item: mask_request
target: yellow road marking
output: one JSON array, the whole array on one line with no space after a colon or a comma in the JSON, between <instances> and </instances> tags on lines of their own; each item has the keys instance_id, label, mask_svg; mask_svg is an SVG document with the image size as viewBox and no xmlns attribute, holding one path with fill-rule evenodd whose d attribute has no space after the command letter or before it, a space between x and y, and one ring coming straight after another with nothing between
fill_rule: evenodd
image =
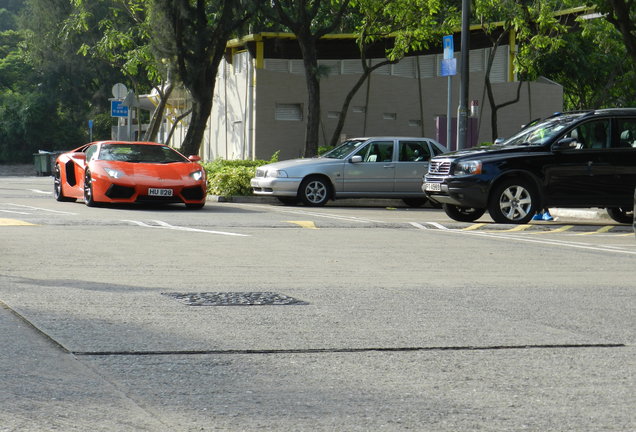
<instances>
[{"instance_id":1,"label":"yellow road marking","mask_svg":"<svg viewBox=\"0 0 636 432\"><path fill-rule=\"evenodd\" d=\"M12 219L0 218L0 226L35 226L35 224L30 223L23 221L15 219Z\"/></svg>"},{"instance_id":2,"label":"yellow road marking","mask_svg":"<svg viewBox=\"0 0 636 432\"><path fill-rule=\"evenodd\" d=\"M595 231L579 233L579 234L576 235L589 235L593 234L604 233L609 231L614 227L612 226L605 226Z\"/></svg>"},{"instance_id":3,"label":"yellow road marking","mask_svg":"<svg viewBox=\"0 0 636 432\"><path fill-rule=\"evenodd\" d=\"M500 233L509 232L513 232L524 231L533 226L534 225L530 225L527 224L523 225L519 225L513 228L505 230L490 230L486 232L495 232Z\"/></svg>"},{"instance_id":4,"label":"yellow road marking","mask_svg":"<svg viewBox=\"0 0 636 432\"><path fill-rule=\"evenodd\" d=\"M540 231L532 232L532 234L543 234L558 233L566 231L574 227L573 225L565 225L558 228L550 230L544 231Z\"/></svg>"},{"instance_id":5,"label":"yellow road marking","mask_svg":"<svg viewBox=\"0 0 636 432\"><path fill-rule=\"evenodd\" d=\"M284 222L295 224L301 226L302 228L313 229L318 229L315 225L313 221L286 221Z\"/></svg>"},{"instance_id":6,"label":"yellow road marking","mask_svg":"<svg viewBox=\"0 0 636 432\"><path fill-rule=\"evenodd\" d=\"M488 224L484 223L477 223L479 224L474 224L468 227L461 229L464 231L469 231L478 229Z\"/></svg>"}]
</instances>

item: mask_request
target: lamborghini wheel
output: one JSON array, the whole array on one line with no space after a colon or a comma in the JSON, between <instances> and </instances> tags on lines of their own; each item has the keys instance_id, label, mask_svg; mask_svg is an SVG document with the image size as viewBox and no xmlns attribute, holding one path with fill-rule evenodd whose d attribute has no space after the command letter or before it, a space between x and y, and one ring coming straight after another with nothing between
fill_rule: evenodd
<instances>
[{"instance_id":1,"label":"lamborghini wheel","mask_svg":"<svg viewBox=\"0 0 636 432\"><path fill-rule=\"evenodd\" d=\"M92 179L89 171L86 171L84 181L84 199L86 206L93 207L97 206L93 196Z\"/></svg>"},{"instance_id":2,"label":"lamborghini wheel","mask_svg":"<svg viewBox=\"0 0 636 432\"><path fill-rule=\"evenodd\" d=\"M61 174L60 170L60 166L56 163L54 173L54 196L57 201L62 202L72 202L77 201L73 198L67 197L63 194Z\"/></svg>"}]
</instances>

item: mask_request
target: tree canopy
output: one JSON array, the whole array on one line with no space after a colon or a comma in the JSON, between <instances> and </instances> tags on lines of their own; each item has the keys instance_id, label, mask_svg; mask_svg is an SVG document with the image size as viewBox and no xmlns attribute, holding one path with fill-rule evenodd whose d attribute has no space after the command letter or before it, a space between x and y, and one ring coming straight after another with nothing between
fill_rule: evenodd
<instances>
[{"instance_id":1,"label":"tree canopy","mask_svg":"<svg viewBox=\"0 0 636 432\"><path fill-rule=\"evenodd\" d=\"M420 0L226 0L5 0L0 7L0 163L26 162L36 150L70 149L88 140L87 121L94 120L94 139L110 138L112 122L108 100L112 84L121 82L141 93L157 89L160 93L171 89L166 84L168 72L187 89L193 101L188 130L182 149L187 153L198 153L211 106L217 72L229 38L261 30L287 31L295 33L302 51L306 72L308 105L306 156L317 152L320 105L320 80L325 72L318 65L314 42L329 32L348 32L357 34L364 74L370 73L371 65L365 61L365 46L389 35L393 43L385 55L385 62L395 61L439 38L440 32L458 25L458 1ZM518 45L516 71L524 77L545 76L564 85L566 108L591 108L613 106L633 106L636 102L636 0L587 0L586 6L595 6L598 15L569 25L566 32L554 14L557 10L585 4L574 0L473 0L473 23L483 23L486 31L494 21L507 32L514 31ZM493 33L492 46L496 49L500 33ZM508 101L492 101L494 109Z\"/></svg>"}]
</instances>

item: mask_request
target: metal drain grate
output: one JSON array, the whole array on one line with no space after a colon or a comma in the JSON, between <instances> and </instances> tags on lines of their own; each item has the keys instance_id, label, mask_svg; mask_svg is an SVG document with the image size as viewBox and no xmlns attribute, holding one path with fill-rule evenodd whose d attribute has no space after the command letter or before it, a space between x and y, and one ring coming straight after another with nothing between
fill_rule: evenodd
<instances>
[{"instance_id":1,"label":"metal drain grate","mask_svg":"<svg viewBox=\"0 0 636 432\"><path fill-rule=\"evenodd\" d=\"M305 305L309 303L280 294L272 292L208 292L206 293L163 293L161 294L174 299L188 306L247 306L270 305Z\"/></svg>"}]
</instances>

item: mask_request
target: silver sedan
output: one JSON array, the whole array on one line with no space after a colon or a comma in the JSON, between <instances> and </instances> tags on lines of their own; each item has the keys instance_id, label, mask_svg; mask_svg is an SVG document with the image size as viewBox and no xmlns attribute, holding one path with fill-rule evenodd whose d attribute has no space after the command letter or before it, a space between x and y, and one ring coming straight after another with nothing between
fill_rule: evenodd
<instances>
[{"instance_id":1,"label":"silver sedan","mask_svg":"<svg viewBox=\"0 0 636 432\"><path fill-rule=\"evenodd\" d=\"M329 199L344 198L400 198L409 206L422 206L427 200L421 189L422 179L428 168L428 162L432 156L444 153L448 150L435 140L428 138L398 137L351 138L329 152L315 158L288 160L262 166L257 169L255 177L250 180L255 195L275 196L284 204L294 204L300 201L311 206L323 206Z\"/></svg>"}]
</instances>

